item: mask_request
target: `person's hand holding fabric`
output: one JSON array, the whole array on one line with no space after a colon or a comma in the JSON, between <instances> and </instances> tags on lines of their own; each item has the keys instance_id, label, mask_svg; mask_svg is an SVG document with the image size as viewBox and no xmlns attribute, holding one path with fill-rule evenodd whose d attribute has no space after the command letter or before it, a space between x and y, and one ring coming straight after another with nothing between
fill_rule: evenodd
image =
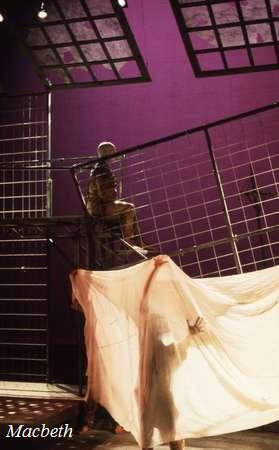
<instances>
[{"instance_id":1,"label":"person's hand holding fabric","mask_svg":"<svg viewBox=\"0 0 279 450\"><path fill-rule=\"evenodd\" d=\"M204 332L204 328L205 324L204 319L202 317L198 317L194 325L190 325L189 321L187 319L187 321L189 328L190 333L194 335L195 334L197 334L201 332Z\"/></svg>"}]
</instances>

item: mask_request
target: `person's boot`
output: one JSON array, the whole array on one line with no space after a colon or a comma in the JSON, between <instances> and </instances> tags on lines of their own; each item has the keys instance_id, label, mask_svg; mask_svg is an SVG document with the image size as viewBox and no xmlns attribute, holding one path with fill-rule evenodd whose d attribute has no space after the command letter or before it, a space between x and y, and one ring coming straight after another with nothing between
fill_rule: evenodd
<instances>
[{"instance_id":1,"label":"person's boot","mask_svg":"<svg viewBox=\"0 0 279 450\"><path fill-rule=\"evenodd\" d=\"M96 409L97 409L97 404L91 399L90 398L87 402L83 402L79 419L79 426L78 433L81 434L86 434L92 432Z\"/></svg>"},{"instance_id":2,"label":"person's boot","mask_svg":"<svg viewBox=\"0 0 279 450\"><path fill-rule=\"evenodd\" d=\"M170 450L185 450L184 441L185 440L179 440L177 441L173 441L169 443Z\"/></svg>"}]
</instances>

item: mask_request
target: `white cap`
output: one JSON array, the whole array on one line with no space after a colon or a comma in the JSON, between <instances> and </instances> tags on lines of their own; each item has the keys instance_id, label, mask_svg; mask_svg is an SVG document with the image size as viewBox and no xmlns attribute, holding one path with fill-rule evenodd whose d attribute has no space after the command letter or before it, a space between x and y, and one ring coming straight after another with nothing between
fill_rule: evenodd
<instances>
[{"instance_id":1,"label":"white cap","mask_svg":"<svg viewBox=\"0 0 279 450\"><path fill-rule=\"evenodd\" d=\"M110 142L102 142L98 145L97 152L99 157L103 157L112 155L116 152L116 148L114 144Z\"/></svg>"}]
</instances>

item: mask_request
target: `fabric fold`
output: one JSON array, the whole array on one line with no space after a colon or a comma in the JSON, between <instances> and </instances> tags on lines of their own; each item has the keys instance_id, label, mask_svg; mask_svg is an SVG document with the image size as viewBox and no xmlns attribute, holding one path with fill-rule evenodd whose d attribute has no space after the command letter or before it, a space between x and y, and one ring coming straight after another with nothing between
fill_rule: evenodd
<instances>
[{"instance_id":1,"label":"fabric fold","mask_svg":"<svg viewBox=\"0 0 279 450\"><path fill-rule=\"evenodd\" d=\"M279 360L277 356L279 348L279 267L274 267L251 273L217 278L191 279L167 256L162 255L125 269L109 271L90 271L79 269L70 274L73 296L81 306L85 316L85 326L84 330L87 356L87 370L88 382L86 398L93 398L105 407L119 424L132 433L141 447L151 447L173 440L221 434L256 427L279 419ZM203 317L206 327L205 331L196 335L191 335L188 324L193 325L198 317Z\"/></svg>"}]
</instances>

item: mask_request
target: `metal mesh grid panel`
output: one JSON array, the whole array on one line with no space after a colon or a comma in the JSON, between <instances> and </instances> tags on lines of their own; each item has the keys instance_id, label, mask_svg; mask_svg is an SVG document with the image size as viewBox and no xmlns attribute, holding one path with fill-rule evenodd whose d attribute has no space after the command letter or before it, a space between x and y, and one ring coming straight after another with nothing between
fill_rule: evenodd
<instances>
[{"instance_id":1,"label":"metal mesh grid panel","mask_svg":"<svg viewBox=\"0 0 279 450\"><path fill-rule=\"evenodd\" d=\"M279 138L278 124L279 120L279 112L278 108L240 119L235 122L229 122L219 127L212 128L210 132L213 149L220 174L226 202L234 235L250 234L279 224L279 193L278 189L279 169L279 154L278 150ZM256 270L278 262L278 235L268 232L248 237L237 244L242 265L244 270Z\"/></svg>"},{"instance_id":2,"label":"metal mesh grid panel","mask_svg":"<svg viewBox=\"0 0 279 450\"><path fill-rule=\"evenodd\" d=\"M38 238L33 235L24 236L23 227L0 228L0 283L1 287L0 304L0 355L1 369L0 374L1 378L26 379L46 380L48 367L48 351L47 340L48 322L47 307L48 287L47 240ZM2 96L0 100L0 215L2 223L7 219L20 219L46 217L49 213L50 200L48 160L50 155L49 146L49 94L45 93L10 97ZM21 348L20 355L17 346Z\"/></svg>"},{"instance_id":3,"label":"metal mesh grid panel","mask_svg":"<svg viewBox=\"0 0 279 450\"><path fill-rule=\"evenodd\" d=\"M126 168L126 187L124 187L125 199L135 204L141 232L144 241L153 246L161 253L174 254L178 253L175 258L179 265L192 276L211 273L216 273L220 274L235 267L233 256L231 250L225 250L225 255L229 254L231 258L230 265L220 265L218 257L223 254L223 250L214 247L206 251L195 251L184 256L179 250L199 246L211 241L223 239L227 236L227 229L223 219L223 210L207 148L207 144L203 133L196 133L156 146L150 147L145 153L137 152L127 157Z\"/></svg>"},{"instance_id":4,"label":"metal mesh grid panel","mask_svg":"<svg viewBox=\"0 0 279 450\"><path fill-rule=\"evenodd\" d=\"M64 283L59 286L59 280L66 280L68 272L77 267L88 266L87 220L82 217L74 217L68 216L64 218L10 219L2 220L0 224L0 358L0 379L8 380L53 381L57 375L63 380L67 380L68 372L60 376L55 366L61 367L59 363L61 356L72 362L73 366L78 368L77 358L80 353L80 347L77 342L78 337L69 303L68 288L64 294ZM61 335L70 330L66 341L71 350L71 355L67 354L57 335L57 328L60 322L58 315L62 318L64 324ZM73 372L76 380L77 370ZM65 361L62 367L65 372Z\"/></svg>"},{"instance_id":5,"label":"metal mesh grid panel","mask_svg":"<svg viewBox=\"0 0 279 450\"><path fill-rule=\"evenodd\" d=\"M13 228L0 228L0 285L1 289L0 302L0 378L46 380L48 368L48 343L47 331L48 327L47 288L47 240L42 238L25 238L21 235L22 229L17 230Z\"/></svg>"},{"instance_id":6,"label":"metal mesh grid panel","mask_svg":"<svg viewBox=\"0 0 279 450\"><path fill-rule=\"evenodd\" d=\"M208 152L206 139L203 132L193 135L185 136L163 144L151 146L144 152L140 150L127 154L124 160L124 177L122 162L118 159L113 159L111 163L112 169L119 182L124 178L122 198L135 205L141 236L145 244L149 245L156 253L170 254L181 268L192 276L215 274L219 275L236 272L234 257L230 244L214 245L209 248L203 248L207 243L226 239L228 234L218 190ZM80 191L85 199L86 195L90 169L80 170L80 165L76 172L78 178ZM130 255L126 262L132 262Z\"/></svg>"},{"instance_id":7,"label":"metal mesh grid panel","mask_svg":"<svg viewBox=\"0 0 279 450\"><path fill-rule=\"evenodd\" d=\"M138 222L143 241L158 253L169 254L181 268L191 276L206 276L227 275L243 271L255 270L277 264L279 260L279 214L278 182L279 176L278 128L279 110L277 104L171 136L122 151L118 156L111 159L110 165L118 180L124 179L122 198L135 205ZM81 198L86 199L89 175L94 161L76 165L74 170ZM121 163L119 156L125 156Z\"/></svg>"},{"instance_id":8,"label":"metal mesh grid panel","mask_svg":"<svg viewBox=\"0 0 279 450\"><path fill-rule=\"evenodd\" d=\"M39 95L33 95L9 97L0 97L0 172L1 176L0 183L0 212L1 218L32 217L42 217L47 215L50 201L48 188L49 174L46 168L49 155L48 106L48 97L46 93ZM33 163L38 166L35 172L32 167Z\"/></svg>"},{"instance_id":9,"label":"metal mesh grid panel","mask_svg":"<svg viewBox=\"0 0 279 450\"><path fill-rule=\"evenodd\" d=\"M122 9L115 0L52 0L47 3L48 16L44 19L38 19L34 13L29 22L24 24L25 30L22 34L23 42L30 54L40 76L51 89L61 88L95 86L140 82L151 80L131 30Z\"/></svg>"},{"instance_id":10,"label":"metal mesh grid panel","mask_svg":"<svg viewBox=\"0 0 279 450\"><path fill-rule=\"evenodd\" d=\"M224 1L220 0L201 1L197 0L170 0L186 49L196 76L220 75L234 73L274 69L278 69L279 57L279 4L277 0L249 0L241 2L237 0Z\"/></svg>"}]
</instances>

